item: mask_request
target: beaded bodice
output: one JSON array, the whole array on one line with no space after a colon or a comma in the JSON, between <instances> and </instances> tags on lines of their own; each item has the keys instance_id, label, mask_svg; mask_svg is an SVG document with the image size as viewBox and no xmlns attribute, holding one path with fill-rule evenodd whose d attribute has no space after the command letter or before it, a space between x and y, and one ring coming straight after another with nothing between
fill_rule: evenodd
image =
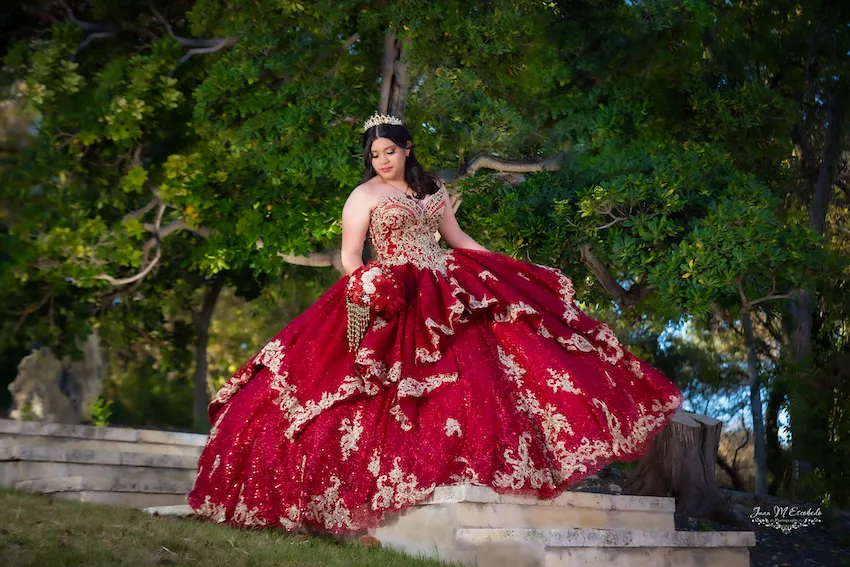
<instances>
[{"instance_id":1,"label":"beaded bodice","mask_svg":"<svg viewBox=\"0 0 850 567\"><path fill-rule=\"evenodd\" d=\"M371 213L368 235L377 256L377 261L389 265L412 264L420 268L426 268L446 273L446 251L440 247L435 237L446 206L449 202L447 190L442 186L434 194L424 197L424 206L402 195L385 195Z\"/></svg>"}]
</instances>

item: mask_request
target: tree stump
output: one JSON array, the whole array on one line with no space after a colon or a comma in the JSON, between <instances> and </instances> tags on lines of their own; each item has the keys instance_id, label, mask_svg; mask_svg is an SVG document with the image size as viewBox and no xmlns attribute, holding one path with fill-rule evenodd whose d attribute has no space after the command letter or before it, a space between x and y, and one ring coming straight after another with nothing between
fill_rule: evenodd
<instances>
[{"instance_id":1,"label":"tree stump","mask_svg":"<svg viewBox=\"0 0 850 567\"><path fill-rule=\"evenodd\" d=\"M639 458L636 469L627 476L623 494L674 497L676 501L676 513L688 517L701 518L733 526L750 526L747 515L729 506L716 485L715 467L723 422L707 416L678 410L665 430L653 439L651 449Z\"/></svg>"}]
</instances>

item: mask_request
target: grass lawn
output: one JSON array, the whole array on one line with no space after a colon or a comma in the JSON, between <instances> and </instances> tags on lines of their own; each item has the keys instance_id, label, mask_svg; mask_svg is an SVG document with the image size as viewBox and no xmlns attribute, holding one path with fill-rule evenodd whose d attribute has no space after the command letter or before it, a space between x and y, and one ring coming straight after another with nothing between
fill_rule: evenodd
<instances>
[{"instance_id":1,"label":"grass lawn","mask_svg":"<svg viewBox=\"0 0 850 567\"><path fill-rule=\"evenodd\" d=\"M251 566L308 567L338 566L343 567L447 567L445 563L414 558L386 549L339 544L322 538L297 537L278 530L244 530L195 520L150 516L142 511L60 500L47 495L35 494L0 488L0 566L5 567L46 567L77 566L96 567L169 565L174 566L232 567Z\"/></svg>"}]
</instances>

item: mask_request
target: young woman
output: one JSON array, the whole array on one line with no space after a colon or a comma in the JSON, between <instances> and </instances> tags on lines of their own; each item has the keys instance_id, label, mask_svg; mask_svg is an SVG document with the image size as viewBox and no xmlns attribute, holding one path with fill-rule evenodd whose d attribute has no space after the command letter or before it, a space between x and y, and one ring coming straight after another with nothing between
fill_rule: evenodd
<instances>
[{"instance_id":1,"label":"young woman","mask_svg":"<svg viewBox=\"0 0 850 567\"><path fill-rule=\"evenodd\" d=\"M364 124L365 181L352 191L343 209L342 263L347 273L307 310L287 326L222 387L208 408L213 425L188 502L198 515L239 526L274 526L289 530L311 527L335 533L358 532L378 524L387 514L428 498L437 486L468 483L550 499L611 462L636 460L683 402L681 393L666 377L625 350L609 327L586 316L574 305L572 281L557 269L518 260L486 250L457 225L445 186L417 162L408 129L397 118L377 114ZM367 237L377 254L365 267L360 258ZM437 232L452 249L440 247Z\"/></svg>"}]
</instances>

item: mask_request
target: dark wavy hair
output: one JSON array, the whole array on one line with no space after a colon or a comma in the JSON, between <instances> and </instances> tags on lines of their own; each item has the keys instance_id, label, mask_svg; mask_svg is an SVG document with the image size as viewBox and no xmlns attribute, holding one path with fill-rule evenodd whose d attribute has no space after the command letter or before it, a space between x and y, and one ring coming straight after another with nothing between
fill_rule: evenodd
<instances>
[{"instance_id":1,"label":"dark wavy hair","mask_svg":"<svg viewBox=\"0 0 850 567\"><path fill-rule=\"evenodd\" d=\"M417 199L422 199L426 195L435 193L440 187L440 180L436 175L426 172L415 156L411 134L407 127L401 125L379 124L368 129L362 136L362 144L364 152L364 160L365 170L362 181L364 182L378 175L372 166L371 150L372 144L377 138L387 138L391 140L399 147L405 149L410 149L410 154L406 157L404 178L407 183L416 193Z\"/></svg>"}]
</instances>

